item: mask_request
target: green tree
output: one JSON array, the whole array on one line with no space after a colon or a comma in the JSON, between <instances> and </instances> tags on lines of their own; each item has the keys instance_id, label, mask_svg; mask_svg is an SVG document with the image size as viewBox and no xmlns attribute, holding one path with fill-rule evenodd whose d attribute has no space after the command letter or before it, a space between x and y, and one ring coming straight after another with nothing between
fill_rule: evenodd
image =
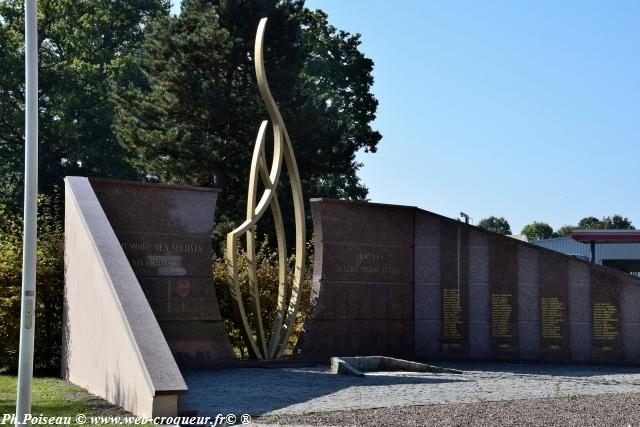
<instances>
[{"instance_id":1,"label":"green tree","mask_svg":"<svg viewBox=\"0 0 640 427\"><path fill-rule=\"evenodd\" d=\"M128 162L128 154L117 142L112 129L114 109L110 96L112 86L130 78L132 59L137 54L148 20L155 15L168 15L169 0L125 0L121 1L99 0L40 0L38 6L38 38L40 56L39 79L40 92L39 101L39 183L41 193L52 194L54 187L61 185L63 177L67 175L85 175L122 178L136 178L139 174ZM21 201L24 147L24 17L23 0L2 0L0 4L0 202L15 210Z\"/></svg>"},{"instance_id":2,"label":"green tree","mask_svg":"<svg viewBox=\"0 0 640 427\"><path fill-rule=\"evenodd\" d=\"M604 217L600 220L594 217L586 217L580 220L578 224L578 228L587 229L635 229L630 220L626 217L616 214L616 215Z\"/></svg>"},{"instance_id":3,"label":"green tree","mask_svg":"<svg viewBox=\"0 0 640 427\"><path fill-rule=\"evenodd\" d=\"M602 228L607 229L635 229L630 220L626 217L621 216L616 214L610 217L604 217L601 222L602 224Z\"/></svg>"},{"instance_id":4,"label":"green tree","mask_svg":"<svg viewBox=\"0 0 640 427\"><path fill-rule=\"evenodd\" d=\"M585 229L598 229L602 228L601 223L599 219L595 217L586 217L582 219L581 219L578 224L578 228Z\"/></svg>"},{"instance_id":5,"label":"green tree","mask_svg":"<svg viewBox=\"0 0 640 427\"><path fill-rule=\"evenodd\" d=\"M7 13L8 3L0 3L0 205L10 202L17 206L21 185L23 148L24 144L22 135L24 131L23 120L23 95L24 65L23 58L20 54L22 48L23 32L9 27L7 20Z\"/></svg>"},{"instance_id":6,"label":"green tree","mask_svg":"<svg viewBox=\"0 0 640 427\"><path fill-rule=\"evenodd\" d=\"M520 234L526 235L529 240L541 240L550 238L553 234L553 228L546 223L533 221L535 222L525 225Z\"/></svg>"},{"instance_id":7,"label":"green tree","mask_svg":"<svg viewBox=\"0 0 640 427\"><path fill-rule=\"evenodd\" d=\"M300 172L305 197L329 197L364 200L368 191L356 175L361 165L354 158L359 150L374 152L381 135L369 126L375 117L377 102L371 92L373 62L359 51L360 36L340 31L328 24L326 13L305 9L303 1L286 0L224 1L186 0L179 16L164 17L152 25L138 62L140 80L120 88L115 98L118 108L116 127L119 141L138 155L138 167L152 178L165 182L221 187L225 192L218 205L218 234L222 234L244 217L249 166L258 126L268 115L260 97L255 78L253 55L255 33L260 18L268 17L265 50L268 81L292 140ZM289 198L282 197L283 211L287 214ZM289 184L284 173L282 186Z\"/></svg>"},{"instance_id":8,"label":"green tree","mask_svg":"<svg viewBox=\"0 0 640 427\"><path fill-rule=\"evenodd\" d=\"M566 225L557 230L554 234L555 237L563 237L570 236L574 229L635 229L630 220L626 217L616 214L616 215L604 217L600 220L595 217L586 217L580 220L577 226Z\"/></svg>"},{"instance_id":9,"label":"green tree","mask_svg":"<svg viewBox=\"0 0 640 427\"><path fill-rule=\"evenodd\" d=\"M570 236L572 232L572 231L577 227L569 225L565 225L561 227L554 233L554 237L565 237Z\"/></svg>"},{"instance_id":10,"label":"green tree","mask_svg":"<svg viewBox=\"0 0 640 427\"><path fill-rule=\"evenodd\" d=\"M505 235L511 235L511 229L509 224L507 220L503 217L490 216L490 217L483 219L478 223L478 227L490 231L500 234Z\"/></svg>"},{"instance_id":11,"label":"green tree","mask_svg":"<svg viewBox=\"0 0 640 427\"><path fill-rule=\"evenodd\" d=\"M36 318L34 368L38 374L59 374L62 336L64 268L63 227L61 210L60 195L54 192L51 197L39 196L36 280L37 295L35 314ZM20 327L20 306L22 262L22 219L20 215L11 214L0 203L0 371L6 369L13 373L17 370Z\"/></svg>"}]
</instances>

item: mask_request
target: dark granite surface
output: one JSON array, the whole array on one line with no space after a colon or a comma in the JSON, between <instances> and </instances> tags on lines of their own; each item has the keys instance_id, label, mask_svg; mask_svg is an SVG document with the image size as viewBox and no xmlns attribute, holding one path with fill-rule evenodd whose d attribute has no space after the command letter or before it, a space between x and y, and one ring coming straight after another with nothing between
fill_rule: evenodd
<instances>
[{"instance_id":1,"label":"dark granite surface","mask_svg":"<svg viewBox=\"0 0 640 427\"><path fill-rule=\"evenodd\" d=\"M441 265L441 293L442 325L440 350L443 357L456 358L468 358L469 352L469 229L459 222L449 221L441 221L441 255L440 259Z\"/></svg>"},{"instance_id":2,"label":"dark granite surface","mask_svg":"<svg viewBox=\"0 0 640 427\"><path fill-rule=\"evenodd\" d=\"M551 362L640 363L640 314L640 280L623 273L577 260L567 256L489 232L435 214L410 207L314 199L312 203L316 244L312 309L298 347L300 359L327 360L332 356L379 355L411 359L534 360ZM92 185L128 257L171 348L178 359L190 363L234 359L220 316L212 279L210 234L218 191L198 188L93 180Z\"/></svg>"},{"instance_id":3,"label":"dark granite surface","mask_svg":"<svg viewBox=\"0 0 640 427\"><path fill-rule=\"evenodd\" d=\"M436 214L409 207L326 200L312 201L316 240L313 315L305 324L306 333L301 348L303 357L321 359L328 356L379 355L411 357L418 360L455 359L598 363L640 363L640 310L640 280L621 272L592 264L511 238L482 230Z\"/></svg>"},{"instance_id":4,"label":"dark granite surface","mask_svg":"<svg viewBox=\"0 0 640 427\"><path fill-rule=\"evenodd\" d=\"M539 274L540 346L540 360L552 362L565 362L570 360L569 313L569 260L563 257L557 257L547 251L538 253ZM532 337L521 337L521 339L529 339Z\"/></svg>"},{"instance_id":5,"label":"dark granite surface","mask_svg":"<svg viewBox=\"0 0 640 427\"><path fill-rule=\"evenodd\" d=\"M620 298L621 278L618 273L605 268L601 267L592 269L591 274L592 318L592 361L599 363L610 363L615 362L619 363L624 361L623 348L622 322Z\"/></svg>"},{"instance_id":6,"label":"dark granite surface","mask_svg":"<svg viewBox=\"0 0 640 427\"><path fill-rule=\"evenodd\" d=\"M519 333L518 314L518 242L513 239L491 234L489 238L489 251L490 259L489 264L490 304L491 332L490 339L491 359L508 359L513 360L518 358L519 354L518 333Z\"/></svg>"},{"instance_id":7,"label":"dark granite surface","mask_svg":"<svg viewBox=\"0 0 640 427\"><path fill-rule=\"evenodd\" d=\"M171 349L178 361L194 362L201 361L206 362L235 358L221 319L213 280L211 261L211 232L217 198L219 190L202 188L103 180L93 179L91 184L116 234L150 304Z\"/></svg>"},{"instance_id":8,"label":"dark granite surface","mask_svg":"<svg viewBox=\"0 0 640 427\"><path fill-rule=\"evenodd\" d=\"M372 354L396 357L412 357L414 325L413 212L407 208L381 207L372 211L367 205L328 201L320 203L312 202L315 232L314 301L311 317L305 324L304 343L301 347L301 357L321 360L333 356L351 356Z\"/></svg>"}]
</instances>

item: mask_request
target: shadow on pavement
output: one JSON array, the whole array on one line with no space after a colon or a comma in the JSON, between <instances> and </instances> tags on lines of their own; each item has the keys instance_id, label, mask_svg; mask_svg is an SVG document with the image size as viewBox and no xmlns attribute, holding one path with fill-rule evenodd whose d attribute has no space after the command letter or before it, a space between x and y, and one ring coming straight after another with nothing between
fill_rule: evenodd
<instances>
[{"instance_id":1,"label":"shadow on pavement","mask_svg":"<svg viewBox=\"0 0 640 427\"><path fill-rule=\"evenodd\" d=\"M412 384L434 384L466 381L451 374L421 374L408 372L380 373L370 372L364 377L359 377L329 374L326 368L261 369L256 368L202 371L188 371L183 374L189 390L182 402L183 408L197 410L199 415L212 416L231 413L237 415L246 413L256 416L321 397L347 388L403 385Z\"/></svg>"}]
</instances>

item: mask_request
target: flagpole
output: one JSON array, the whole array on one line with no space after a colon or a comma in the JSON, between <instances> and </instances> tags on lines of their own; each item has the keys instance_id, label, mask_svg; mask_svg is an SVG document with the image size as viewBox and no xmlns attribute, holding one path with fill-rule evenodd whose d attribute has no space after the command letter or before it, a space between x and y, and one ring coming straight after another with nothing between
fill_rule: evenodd
<instances>
[{"instance_id":1,"label":"flagpole","mask_svg":"<svg viewBox=\"0 0 640 427\"><path fill-rule=\"evenodd\" d=\"M23 261L19 359L18 374L18 384L16 408L16 425L22 425L26 414L31 414L31 405L33 368L35 313L37 218L38 145L38 50L37 27L37 0L25 0L25 150L24 220L23 241Z\"/></svg>"}]
</instances>

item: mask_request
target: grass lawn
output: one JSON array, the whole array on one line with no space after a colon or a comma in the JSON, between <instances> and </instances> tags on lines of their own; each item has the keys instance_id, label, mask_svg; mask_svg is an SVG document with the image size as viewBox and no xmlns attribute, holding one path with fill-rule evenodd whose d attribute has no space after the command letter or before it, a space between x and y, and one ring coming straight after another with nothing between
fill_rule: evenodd
<instances>
[{"instance_id":1,"label":"grass lawn","mask_svg":"<svg viewBox=\"0 0 640 427\"><path fill-rule=\"evenodd\" d=\"M47 417L68 416L72 421L71 425L78 425L75 420L76 415L83 414L88 417L95 416L131 416L131 414L118 407L111 405L103 399L95 396L76 386L57 378L34 378L33 387L32 414L36 416L41 414ZM0 422L4 414L15 414L15 404L17 384L17 377L3 374L0 377ZM86 425L90 425L88 419ZM101 424L105 426L110 424Z\"/></svg>"}]
</instances>

